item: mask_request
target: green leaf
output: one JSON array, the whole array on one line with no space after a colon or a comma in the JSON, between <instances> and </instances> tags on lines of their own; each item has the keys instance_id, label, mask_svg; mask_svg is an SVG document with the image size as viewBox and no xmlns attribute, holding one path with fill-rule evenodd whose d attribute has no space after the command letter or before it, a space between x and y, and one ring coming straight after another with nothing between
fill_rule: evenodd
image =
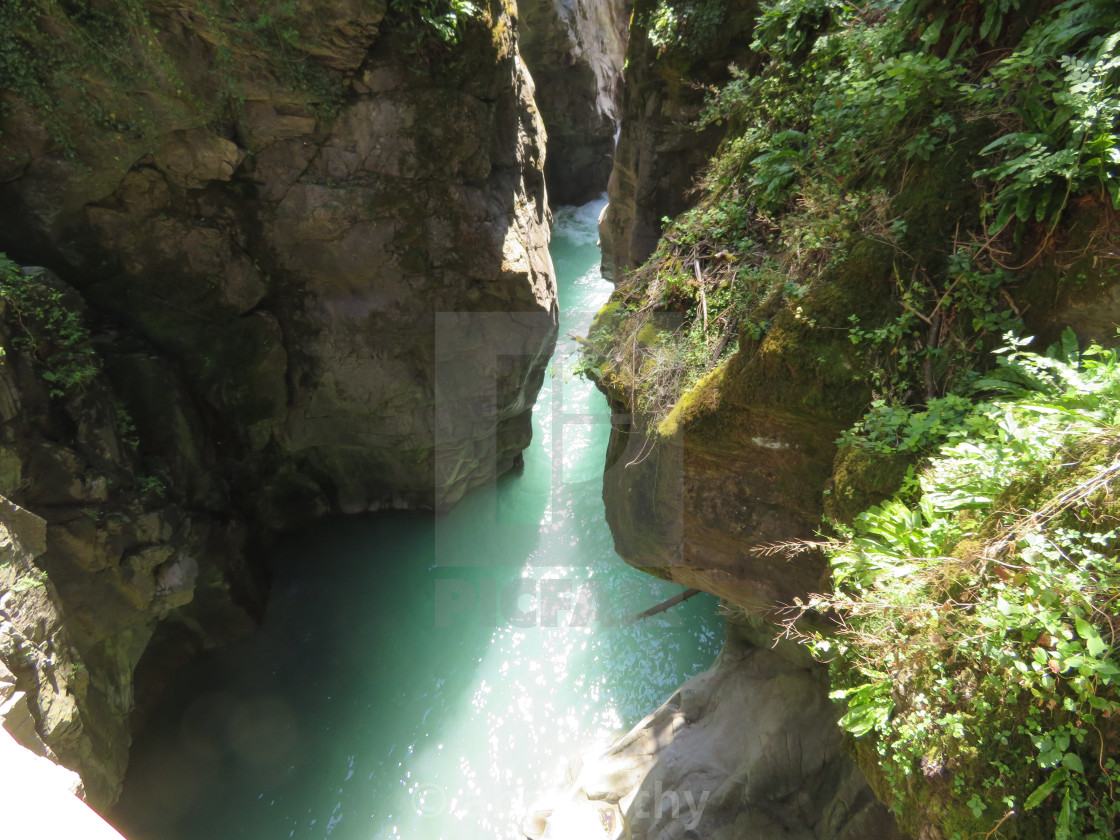
<instances>
[{"instance_id":1,"label":"green leaf","mask_svg":"<svg viewBox=\"0 0 1120 840\"><path fill-rule=\"evenodd\" d=\"M1064 767L1075 773L1084 774L1084 766L1080 757L1074 753L1065 753L1062 758L1061 762Z\"/></svg>"},{"instance_id":2,"label":"green leaf","mask_svg":"<svg viewBox=\"0 0 1120 840\"><path fill-rule=\"evenodd\" d=\"M1033 792L1025 801L1023 807L1024 811L1028 811L1033 809L1039 805L1052 794L1058 785L1069 778L1068 773L1065 769L1058 769L1053 772L1048 779Z\"/></svg>"},{"instance_id":3,"label":"green leaf","mask_svg":"<svg viewBox=\"0 0 1120 840\"><path fill-rule=\"evenodd\" d=\"M1079 357L1079 343L1076 335L1071 327L1067 326L1063 331L1061 336L1062 352L1062 356L1063 360L1069 363L1074 363Z\"/></svg>"},{"instance_id":4,"label":"green leaf","mask_svg":"<svg viewBox=\"0 0 1120 840\"><path fill-rule=\"evenodd\" d=\"M1072 821L1073 805L1069 789L1067 788L1064 796L1062 808L1057 820L1055 831L1055 840L1072 840L1071 825Z\"/></svg>"},{"instance_id":5,"label":"green leaf","mask_svg":"<svg viewBox=\"0 0 1120 840\"><path fill-rule=\"evenodd\" d=\"M1108 649L1108 647L1100 636L1095 627L1083 618L1079 617L1075 619L1075 623L1078 635L1084 640L1091 656L1098 657Z\"/></svg>"}]
</instances>

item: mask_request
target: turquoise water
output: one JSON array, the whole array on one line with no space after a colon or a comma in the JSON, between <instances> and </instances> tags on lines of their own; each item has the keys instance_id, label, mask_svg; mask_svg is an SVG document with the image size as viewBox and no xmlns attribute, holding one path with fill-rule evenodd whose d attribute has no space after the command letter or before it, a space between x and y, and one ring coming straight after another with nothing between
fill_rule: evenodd
<instances>
[{"instance_id":1,"label":"turquoise water","mask_svg":"<svg viewBox=\"0 0 1120 840\"><path fill-rule=\"evenodd\" d=\"M601 394L569 371L576 345L566 335L583 333L612 288L599 276L595 232L599 203L557 211L552 250L560 285L561 341L534 413L534 438L521 473L475 493L445 517L395 514L323 524L287 540L274 559L275 585L262 627L251 638L197 664L176 686L134 748L124 794L113 818L131 840L190 840L324 838L335 840L520 838L519 823L536 798L566 783L571 759L627 729L664 700L683 680L710 665L722 640L722 622L709 595L632 625L618 621L678 593L682 589L637 572L617 558L603 512L601 486L609 413Z\"/></svg>"}]
</instances>

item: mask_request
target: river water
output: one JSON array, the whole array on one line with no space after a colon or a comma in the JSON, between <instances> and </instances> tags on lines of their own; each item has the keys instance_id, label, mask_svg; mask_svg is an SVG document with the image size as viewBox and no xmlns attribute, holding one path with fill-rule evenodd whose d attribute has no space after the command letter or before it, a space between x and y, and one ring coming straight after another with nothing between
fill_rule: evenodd
<instances>
[{"instance_id":1,"label":"river water","mask_svg":"<svg viewBox=\"0 0 1120 840\"><path fill-rule=\"evenodd\" d=\"M629 624L618 621L679 593L682 589L632 569L615 555L600 492L610 413L600 393L570 372L576 346L566 335L583 335L612 288L599 275L594 223L603 202L557 210L552 246L561 302L560 343L534 413L534 438L522 471L474 493L446 516L392 514L325 523L287 540L274 558L275 582L263 624L250 638L194 665L173 688L133 750L124 795L112 818L130 840L194 840L314 838L337 840L499 840L520 838L519 823L536 798L566 783L577 755L618 735L660 704L681 682L710 665L723 639L715 600L704 594L660 615Z\"/></svg>"}]
</instances>

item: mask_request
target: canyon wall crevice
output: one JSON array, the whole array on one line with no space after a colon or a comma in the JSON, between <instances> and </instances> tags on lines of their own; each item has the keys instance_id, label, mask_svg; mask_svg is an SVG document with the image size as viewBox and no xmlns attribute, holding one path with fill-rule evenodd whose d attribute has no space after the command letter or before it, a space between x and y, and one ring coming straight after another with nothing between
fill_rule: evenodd
<instances>
[{"instance_id":1,"label":"canyon wall crevice","mask_svg":"<svg viewBox=\"0 0 1120 840\"><path fill-rule=\"evenodd\" d=\"M630 4L624 0L597 2L590 0L524 0L519 5L519 46L532 74L537 90L537 98L548 137L548 155L545 168L550 197L554 204L582 204L602 194L611 172L623 90L622 68L626 50Z\"/></svg>"},{"instance_id":2,"label":"canyon wall crevice","mask_svg":"<svg viewBox=\"0 0 1120 840\"><path fill-rule=\"evenodd\" d=\"M707 88L728 81L732 64L747 68L755 61L749 46L758 3L696 3L697 9L706 13L701 36L706 39L699 49L686 43L662 43L650 35L657 12L677 8L654 0L637 0L634 4L624 68L619 136L608 188L609 202L599 226L605 275L611 277L639 266L654 251L666 217L674 217L692 205L691 190L725 133L725 127L712 125L698 131L695 123L702 113ZM692 4L679 4L682 18L687 16Z\"/></svg>"}]
</instances>

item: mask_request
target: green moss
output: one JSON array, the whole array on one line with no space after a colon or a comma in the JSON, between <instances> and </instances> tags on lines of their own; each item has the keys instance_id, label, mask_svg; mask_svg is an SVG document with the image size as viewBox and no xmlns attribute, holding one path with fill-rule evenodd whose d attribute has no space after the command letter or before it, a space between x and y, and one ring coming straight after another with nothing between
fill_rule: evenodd
<instances>
[{"instance_id":1,"label":"green moss","mask_svg":"<svg viewBox=\"0 0 1120 840\"><path fill-rule=\"evenodd\" d=\"M669 413L658 425L657 434L663 438L671 438L698 417L713 412L718 408L720 400L720 387L726 368L726 364L721 364L704 376L691 388L682 395Z\"/></svg>"},{"instance_id":2,"label":"green moss","mask_svg":"<svg viewBox=\"0 0 1120 840\"><path fill-rule=\"evenodd\" d=\"M613 332L627 313L623 307L621 301L612 299L602 306L593 319L589 332L589 337L593 339L599 334Z\"/></svg>"},{"instance_id":3,"label":"green moss","mask_svg":"<svg viewBox=\"0 0 1120 840\"><path fill-rule=\"evenodd\" d=\"M946 257L951 251L948 245L960 230L972 230L979 226L982 194L971 177L983 160L977 152L992 138L993 128L986 120L968 124L952 145L938 149L925 161L912 161L903 186L891 203L892 214L904 223L905 229L899 238L899 244L908 261L921 266L930 274L943 271Z\"/></svg>"},{"instance_id":4,"label":"green moss","mask_svg":"<svg viewBox=\"0 0 1120 840\"><path fill-rule=\"evenodd\" d=\"M663 331L655 321L649 321L638 331L636 336L637 344L644 347L649 347L660 343L664 340L664 335Z\"/></svg>"},{"instance_id":5,"label":"green moss","mask_svg":"<svg viewBox=\"0 0 1120 840\"><path fill-rule=\"evenodd\" d=\"M916 456L912 453L899 452L885 453L856 445L844 445L839 448L833 467L832 477L827 488L824 505L825 515L833 522L849 525L859 513L891 496L899 489Z\"/></svg>"}]
</instances>

